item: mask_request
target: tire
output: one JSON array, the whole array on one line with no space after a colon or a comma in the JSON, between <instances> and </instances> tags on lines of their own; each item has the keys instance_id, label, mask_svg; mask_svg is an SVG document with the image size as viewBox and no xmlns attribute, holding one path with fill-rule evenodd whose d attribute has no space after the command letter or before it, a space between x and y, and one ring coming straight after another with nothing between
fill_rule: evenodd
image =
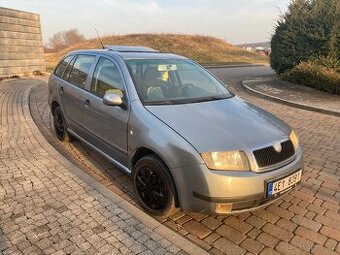
<instances>
[{"instance_id":1,"label":"tire","mask_svg":"<svg viewBox=\"0 0 340 255\"><path fill-rule=\"evenodd\" d=\"M176 192L174 183L168 169L161 160L154 155L149 155L140 159L136 164L133 170L132 178L133 182L134 189L139 202L146 211L155 216L167 217L175 213L178 209L176 206Z\"/></svg>"},{"instance_id":2,"label":"tire","mask_svg":"<svg viewBox=\"0 0 340 255\"><path fill-rule=\"evenodd\" d=\"M63 142L71 142L73 139L73 137L68 134L67 130L67 126L62 110L60 106L57 106L54 110L52 114L53 114L53 121L55 134L58 140L62 141Z\"/></svg>"}]
</instances>

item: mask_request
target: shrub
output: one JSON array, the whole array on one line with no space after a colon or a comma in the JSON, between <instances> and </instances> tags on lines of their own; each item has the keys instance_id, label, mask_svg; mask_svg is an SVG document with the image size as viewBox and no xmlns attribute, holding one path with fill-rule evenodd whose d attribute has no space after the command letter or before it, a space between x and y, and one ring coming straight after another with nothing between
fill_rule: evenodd
<instances>
[{"instance_id":1,"label":"shrub","mask_svg":"<svg viewBox=\"0 0 340 255\"><path fill-rule=\"evenodd\" d=\"M336 56L339 60L340 46L340 0L292 0L287 11L278 22L273 36L271 40L271 49L270 62L273 69L278 73L282 73L313 56Z\"/></svg>"},{"instance_id":2,"label":"shrub","mask_svg":"<svg viewBox=\"0 0 340 255\"><path fill-rule=\"evenodd\" d=\"M303 61L290 70L284 73L281 77L285 80L296 83L305 85L311 87L334 94L340 94L340 68L339 61L333 58L320 58L318 59L314 59Z\"/></svg>"},{"instance_id":3,"label":"shrub","mask_svg":"<svg viewBox=\"0 0 340 255\"><path fill-rule=\"evenodd\" d=\"M314 57L310 58L310 61L315 64L323 66L329 68L334 69L338 72L340 72L340 59L334 56L328 56L326 57L323 56L319 57Z\"/></svg>"},{"instance_id":4,"label":"shrub","mask_svg":"<svg viewBox=\"0 0 340 255\"><path fill-rule=\"evenodd\" d=\"M43 73L39 70L35 70L34 72L33 70L33 75L36 76L43 76Z\"/></svg>"}]
</instances>

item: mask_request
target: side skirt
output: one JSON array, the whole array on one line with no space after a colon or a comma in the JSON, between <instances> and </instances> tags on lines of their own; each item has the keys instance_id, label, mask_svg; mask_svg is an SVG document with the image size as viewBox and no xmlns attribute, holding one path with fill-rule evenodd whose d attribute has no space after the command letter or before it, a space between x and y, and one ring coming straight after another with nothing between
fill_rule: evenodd
<instances>
[{"instance_id":1,"label":"side skirt","mask_svg":"<svg viewBox=\"0 0 340 255\"><path fill-rule=\"evenodd\" d=\"M111 162L118 168L125 172L126 173L130 175L131 174L131 170L117 161L118 160L113 159L112 157L108 155L104 152L81 137L73 131L72 130L68 128L67 130L71 135L75 137L79 140L84 143L91 148L102 155Z\"/></svg>"}]
</instances>

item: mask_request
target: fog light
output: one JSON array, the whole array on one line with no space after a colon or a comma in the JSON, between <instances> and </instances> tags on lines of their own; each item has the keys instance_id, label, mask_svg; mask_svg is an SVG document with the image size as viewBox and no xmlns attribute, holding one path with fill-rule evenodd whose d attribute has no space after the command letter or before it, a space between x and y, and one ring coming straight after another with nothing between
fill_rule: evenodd
<instances>
[{"instance_id":1,"label":"fog light","mask_svg":"<svg viewBox=\"0 0 340 255\"><path fill-rule=\"evenodd\" d=\"M228 204L216 204L215 212L218 213L227 213L232 211L232 204L230 203L226 203Z\"/></svg>"}]
</instances>

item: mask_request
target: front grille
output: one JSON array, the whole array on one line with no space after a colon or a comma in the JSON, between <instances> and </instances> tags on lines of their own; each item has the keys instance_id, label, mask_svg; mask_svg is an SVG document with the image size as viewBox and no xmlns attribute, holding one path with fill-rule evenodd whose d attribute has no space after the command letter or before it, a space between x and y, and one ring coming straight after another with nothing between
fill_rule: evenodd
<instances>
[{"instance_id":1,"label":"front grille","mask_svg":"<svg viewBox=\"0 0 340 255\"><path fill-rule=\"evenodd\" d=\"M271 146L263 148L256 150L253 151L253 153L257 162L258 167L261 168L266 167L277 164L288 159L294 155L295 151L294 152L294 147L291 141L289 140L288 140L281 143L282 150L279 152L276 151L273 146Z\"/></svg>"}]
</instances>

